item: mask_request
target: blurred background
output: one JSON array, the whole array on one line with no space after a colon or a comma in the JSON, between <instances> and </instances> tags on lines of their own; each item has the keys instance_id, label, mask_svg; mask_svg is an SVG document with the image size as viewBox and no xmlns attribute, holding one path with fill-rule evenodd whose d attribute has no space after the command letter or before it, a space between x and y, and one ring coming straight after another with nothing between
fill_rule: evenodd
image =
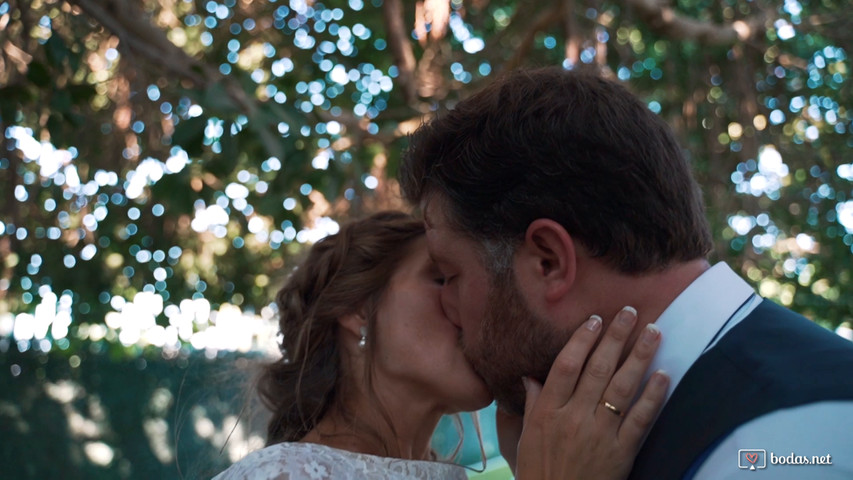
<instances>
[{"instance_id":1,"label":"blurred background","mask_svg":"<svg viewBox=\"0 0 853 480\"><path fill-rule=\"evenodd\" d=\"M340 222L382 208L405 208L394 179L407 134L436 111L451 107L503 71L523 66L596 64L631 88L675 129L702 185L716 242L713 259L726 261L766 296L851 339L853 315L853 116L850 51L853 46L853 13L846 0L559 0L333 0L0 0L0 445L3 478L207 478L263 443L263 413L246 393L257 362L277 353L273 296L304 247L337 230ZM461 463L480 464L476 436L468 431ZM455 429L448 420L435 437L438 448L453 451ZM499 455L486 420L486 455Z\"/></svg>"}]
</instances>

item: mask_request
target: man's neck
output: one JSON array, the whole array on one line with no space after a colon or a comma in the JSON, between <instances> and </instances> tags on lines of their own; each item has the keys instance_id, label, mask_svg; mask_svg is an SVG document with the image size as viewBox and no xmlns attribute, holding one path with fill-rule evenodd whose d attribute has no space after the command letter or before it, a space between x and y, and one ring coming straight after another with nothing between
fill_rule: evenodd
<instances>
[{"instance_id":1,"label":"man's neck","mask_svg":"<svg viewBox=\"0 0 853 480\"><path fill-rule=\"evenodd\" d=\"M644 326L655 322L669 306L689 285L711 267L705 258L673 265L661 271L637 275L627 275L614 272L609 269L599 269L595 273L590 273L590 277L579 297L585 300L583 310L579 313L582 318L580 323L594 313L604 318L605 328L609 323L624 306L632 306L638 311L638 326L627 344L626 349L631 347Z\"/></svg>"}]
</instances>

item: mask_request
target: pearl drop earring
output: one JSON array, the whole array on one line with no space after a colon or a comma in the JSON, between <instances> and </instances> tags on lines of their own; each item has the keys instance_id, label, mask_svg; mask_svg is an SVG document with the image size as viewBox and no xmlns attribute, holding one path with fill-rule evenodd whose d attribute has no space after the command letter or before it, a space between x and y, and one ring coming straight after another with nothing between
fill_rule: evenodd
<instances>
[{"instance_id":1,"label":"pearl drop earring","mask_svg":"<svg viewBox=\"0 0 853 480\"><path fill-rule=\"evenodd\" d=\"M358 347L361 349L365 348L367 344L367 328L366 326L362 326L361 328L360 326L360 331L361 337L358 343Z\"/></svg>"}]
</instances>

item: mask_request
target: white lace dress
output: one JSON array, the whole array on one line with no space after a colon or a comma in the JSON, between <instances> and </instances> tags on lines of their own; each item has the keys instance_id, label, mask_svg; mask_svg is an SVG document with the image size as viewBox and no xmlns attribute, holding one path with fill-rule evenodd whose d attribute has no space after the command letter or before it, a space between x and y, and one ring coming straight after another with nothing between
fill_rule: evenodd
<instances>
[{"instance_id":1,"label":"white lace dress","mask_svg":"<svg viewBox=\"0 0 853 480\"><path fill-rule=\"evenodd\" d=\"M214 480L381 480L389 479L414 480L465 480L467 476L465 469L459 466L440 462L406 460L356 453L311 443L289 443L285 442L273 445L251 453L215 477Z\"/></svg>"}]
</instances>

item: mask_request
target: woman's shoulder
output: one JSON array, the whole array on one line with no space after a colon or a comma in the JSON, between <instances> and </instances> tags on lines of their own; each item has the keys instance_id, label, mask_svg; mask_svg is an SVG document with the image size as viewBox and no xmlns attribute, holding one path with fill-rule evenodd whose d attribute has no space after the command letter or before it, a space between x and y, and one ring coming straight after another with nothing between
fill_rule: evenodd
<instances>
[{"instance_id":1,"label":"woman's shoulder","mask_svg":"<svg viewBox=\"0 0 853 480\"><path fill-rule=\"evenodd\" d=\"M214 480L228 480L257 479L267 480L286 479L290 480L365 479L395 479L414 480L437 479L467 479L466 470L456 465L437 462L407 460L356 453L317 444L297 442L286 442L273 445L251 453L214 478Z\"/></svg>"}]
</instances>

